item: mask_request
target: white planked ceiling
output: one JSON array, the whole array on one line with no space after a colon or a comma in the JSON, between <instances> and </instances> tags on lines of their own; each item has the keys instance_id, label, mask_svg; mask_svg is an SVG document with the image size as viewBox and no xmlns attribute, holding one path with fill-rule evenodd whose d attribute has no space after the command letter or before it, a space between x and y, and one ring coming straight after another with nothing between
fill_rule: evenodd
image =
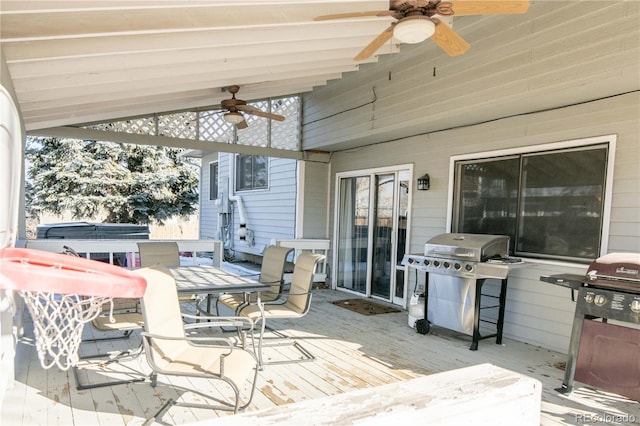
<instances>
[{"instance_id":1,"label":"white planked ceiling","mask_svg":"<svg viewBox=\"0 0 640 426\"><path fill-rule=\"evenodd\" d=\"M242 86L237 97L248 101L305 92L359 68L353 57L376 36L389 26L393 18L365 18L315 22L314 16L369 10L388 10L389 1L337 0L253 0L249 1L195 0L68 0L64 1L2 0L0 4L1 47L22 112L27 130L118 119L124 117L218 105L230 95L223 88L235 84ZM376 54L397 53L398 48L393 39Z\"/></svg>"}]
</instances>

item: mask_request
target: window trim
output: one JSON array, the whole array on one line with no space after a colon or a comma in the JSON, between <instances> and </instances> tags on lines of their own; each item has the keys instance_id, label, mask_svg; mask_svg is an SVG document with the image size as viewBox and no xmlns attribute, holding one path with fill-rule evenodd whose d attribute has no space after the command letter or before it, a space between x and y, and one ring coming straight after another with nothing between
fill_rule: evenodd
<instances>
[{"instance_id":1,"label":"window trim","mask_svg":"<svg viewBox=\"0 0 640 426\"><path fill-rule=\"evenodd\" d=\"M447 232L451 232L453 224L455 189L455 165L457 161L472 160L480 160L518 155L538 153L547 151L576 148L582 148L594 145L608 144L608 154L607 159L602 222L600 253L602 255L607 253L610 230L611 211L613 191L613 180L617 138L616 134L607 135L535 145L457 155L450 157L446 225ZM536 263L577 265L577 262L547 259L527 258L527 260Z\"/></svg>"}]
</instances>

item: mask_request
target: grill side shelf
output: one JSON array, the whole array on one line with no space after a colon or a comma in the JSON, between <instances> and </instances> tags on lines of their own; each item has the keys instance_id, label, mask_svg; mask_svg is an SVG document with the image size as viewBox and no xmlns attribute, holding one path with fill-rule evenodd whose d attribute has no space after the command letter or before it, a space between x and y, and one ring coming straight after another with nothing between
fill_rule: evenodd
<instances>
[{"instance_id":1,"label":"grill side shelf","mask_svg":"<svg viewBox=\"0 0 640 426\"><path fill-rule=\"evenodd\" d=\"M575 274L556 274L558 275L544 276L546 275L540 276L540 281L541 281L564 287L569 288L573 290L578 290L579 288L584 286L584 276Z\"/></svg>"}]
</instances>

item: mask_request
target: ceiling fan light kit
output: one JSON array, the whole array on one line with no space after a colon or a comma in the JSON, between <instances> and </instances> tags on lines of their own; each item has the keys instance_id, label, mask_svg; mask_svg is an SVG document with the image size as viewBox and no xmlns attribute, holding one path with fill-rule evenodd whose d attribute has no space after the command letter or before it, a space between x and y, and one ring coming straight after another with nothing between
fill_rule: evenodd
<instances>
[{"instance_id":1,"label":"ceiling fan light kit","mask_svg":"<svg viewBox=\"0 0 640 426\"><path fill-rule=\"evenodd\" d=\"M263 111L253 106L247 104L247 102L241 99L237 99L236 96L240 88L238 85L232 85L225 88L233 96L229 99L222 100L218 110L227 111L223 116L223 120L236 126L238 130L246 129L248 125L245 119L245 114L262 117L273 120L282 121L286 120L284 116Z\"/></svg>"},{"instance_id":2,"label":"ceiling fan light kit","mask_svg":"<svg viewBox=\"0 0 640 426\"><path fill-rule=\"evenodd\" d=\"M393 32L393 36L401 43L414 44L419 43L431 37L435 32L436 26L430 18L422 16L415 16L417 17L406 18L395 25Z\"/></svg>"},{"instance_id":3,"label":"ceiling fan light kit","mask_svg":"<svg viewBox=\"0 0 640 426\"><path fill-rule=\"evenodd\" d=\"M529 9L529 0L390 0L388 10L370 11L357 11L331 15L318 16L313 19L318 21L367 17L390 17L397 19L376 37L354 57L355 62L367 59L393 37L401 43L416 44L429 38L445 52L451 56L457 56L463 54L470 48L469 44L448 25L439 19L443 17L478 15L505 14L523 14Z\"/></svg>"},{"instance_id":4,"label":"ceiling fan light kit","mask_svg":"<svg viewBox=\"0 0 640 426\"><path fill-rule=\"evenodd\" d=\"M236 125L244 121L244 118L242 114L238 112L229 112L223 115L223 117L225 121L230 123Z\"/></svg>"}]
</instances>

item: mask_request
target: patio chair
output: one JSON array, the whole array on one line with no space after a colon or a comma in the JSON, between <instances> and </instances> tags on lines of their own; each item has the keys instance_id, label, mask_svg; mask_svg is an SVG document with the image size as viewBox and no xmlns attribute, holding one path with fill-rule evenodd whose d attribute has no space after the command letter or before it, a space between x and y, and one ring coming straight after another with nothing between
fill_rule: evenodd
<instances>
[{"instance_id":1,"label":"patio chair","mask_svg":"<svg viewBox=\"0 0 640 426\"><path fill-rule=\"evenodd\" d=\"M178 246L177 242L167 241L146 241L137 243L140 257L140 267L148 267L158 265L168 267L175 267L180 266L180 258ZM198 312L197 304L199 300L196 295L180 295L179 298L180 303L196 302L195 312Z\"/></svg>"},{"instance_id":2,"label":"patio chair","mask_svg":"<svg viewBox=\"0 0 640 426\"><path fill-rule=\"evenodd\" d=\"M267 328L267 321L282 319L294 319L303 317L310 310L312 295L311 289L316 265L324 256L316 253L304 252L298 256L294 268L291 286L286 295L283 303L275 304L251 303L239 308L238 315L250 319L255 325L260 324L260 331L257 354L261 366L267 364L280 364L315 360L314 356L296 341L272 329L280 338L271 346L287 344L291 345L301 353L302 358L294 360L279 361L266 363L264 362L262 353L265 329Z\"/></svg>"},{"instance_id":3,"label":"patio chair","mask_svg":"<svg viewBox=\"0 0 640 426\"><path fill-rule=\"evenodd\" d=\"M117 311L114 304L114 310L112 313L109 304L105 304L105 311L91 321L91 325L98 331L110 333L116 332L120 335L83 340L82 343L95 342L107 340L124 339L128 339L134 331L143 329L143 316L139 309L132 311L128 309ZM99 353L86 356L80 356L80 360L85 361L93 359L100 359L99 364L101 369L110 364L116 363L130 370L129 378L104 382L87 384L81 381L78 369L81 365L73 367L73 372L75 377L77 389L81 390L139 382L146 380L144 374L120 363L122 359L130 359L135 358L140 355L143 349L141 341L137 348L133 349L126 349L112 353ZM129 306L134 299L121 299L122 306Z\"/></svg>"},{"instance_id":4,"label":"patio chair","mask_svg":"<svg viewBox=\"0 0 640 426\"><path fill-rule=\"evenodd\" d=\"M174 405L202 408L227 410L236 412L245 408L250 404L254 394L258 370L258 362L253 352L245 349L245 333L242 329L247 326L253 331L251 322L245 318L233 317L208 317L202 318L211 322L184 324L178 300L175 281L171 273L167 268L158 266L136 270L147 280L147 288L142 300L142 308L145 330L142 334L146 357L151 369L151 386L156 387L158 374L218 380L233 394L232 398L219 399L193 389L188 390L215 401L217 405L178 402L172 399L168 400L153 418L149 419L148 423L159 419L165 411ZM198 331L211 327L219 327L224 325L236 327L242 342L242 346L237 346L232 338L206 336ZM248 398L241 398L241 386L252 376ZM226 388L220 388L221 394Z\"/></svg>"},{"instance_id":5,"label":"patio chair","mask_svg":"<svg viewBox=\"0 0 640 426\"><path fill-rule=\"evenodd\" d=\"M261 283L266 283L271 284L271 289L267 292L262 292L260 295L261 301L266 304L271 304L284 303L285 299L281 298L284 272L287 258L293 250L292 248L277 246L267 246L264 251L262 260L261 269L258 279ZM227 307L237 314L242 306L248 303L255 303L257 295L253 294L249 295L241 294L223 294L218 297L216 301L216 312L219 316L219 303Z\"/></svg>"},{"instance_id":6,"label":"patio chair","mask_svg":"<svg viewBox=\"0 0 640 426\"><path fill-rule=\"evenodd\" d=\"M122 333L115 336L111 336L89 339L83 339L81 343L97 342L105 340L128 339L133 331L143 329L143 320L138 299L120 298L114 298L112 302L104 304L104 311L91 321L92 326L100 332L115 332ZM144 374L126 367L135 373L135 377L126 379L90 384L82 383L78 372L79 366L77 365L72 368L76 382L77 389L81 390L145 381ZM117 363L124 357L136 357L142 352L142 341L138 348L134 350L127 349L114 353L99 353L86 356L80 356L81 361L109 357L109 360L99 362L102 369L108 364ZM73 248L65 245L62 253L74 257L81 257Z\"/></svg>"}]
</instances>

